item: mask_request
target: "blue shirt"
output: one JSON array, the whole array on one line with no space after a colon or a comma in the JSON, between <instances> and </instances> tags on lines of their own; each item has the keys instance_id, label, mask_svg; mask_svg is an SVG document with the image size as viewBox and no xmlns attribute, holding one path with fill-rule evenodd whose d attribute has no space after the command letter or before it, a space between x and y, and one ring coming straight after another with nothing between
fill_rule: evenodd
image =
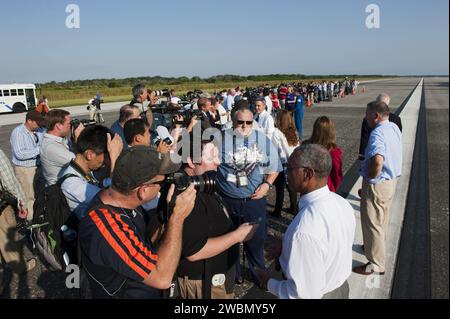
<instances>
[{"instance_id":1,"label":"blue shirt","mask_svg":"<svg viewBox=\"0 0 450 319\"><path fill-rule=\"evenodd\" d=\"M266 135L261 131L254 130L247 138L237 137L233 139L233 129L229 129L224 132L222 142L222 164L219 166L217 176L217 187L220 193L228 197L235 198L247 198L252 196L256 190L264 181L264 175L282 171L282 166L277 149ZM243 159L247 166L246 175L248 182L248 186L244 187L238 187L236 181L236 176L238 169L242 167L239 159ZM246 160L244 155L246 150L248 155ZM235 159L233 161L233 154Z\"/></svg>"},{"instance_id":2,"label":"blue shirt","mask_svg":"<svg viewBox=\"0 0 450 319\"><path fill-rule=\"evenodd\" d=\"M297 98L296 103L295 112L299 112L297 113L303 112L303 99L302 95L298 95Z\"/></svg>"},{"instance_id":3,"label":"blue shirt","mask_svg":"<svg viewBox=\"0 0 450 319\"><path fill-rule=\"evenodd\" d=\"M383 121L377 125L375 129L371 132L365 154L365 159L362 163L361 167L360 174L365 180L371 184L376 184L385 180L392 180L401 176L402 162L402 140L401 133L397 125L388 121ZM375 155L379 155L383 156L384 160L381 173L376 179L370 179L368 175L371 160Z\"/></svg>"},{"instance_id":4,"label":"blue shirt","mask_svg":"<svg viewBox=\"0 0 450 319\"><path fill-rule=\"evenodd\" d=\"M72 166L68 165L65 169L62 170L58 178L61 178L65 175L72 174L78 177L70 177L65 180L61 185L61 190L66 198L69 207L72 213L80 220L87 214L87 209L91 201L97 194L101 189L98 185L98 183L92 174L90 174L93 180L97 182L97 185L91 184L76 170Z\"/></svg>"},{"instance_id":5,"label":"blue shirt","mask_svg":"<svg viewBox=\"0 0 450 319\"><path fill-rule=\"evenodd\" d=\"M286 107L285 105L286 109L291 111L295 109L295 103L296 97L294 93L288 93L286 97L286 103L285 101ZM290 102L295 102L293 103L288 103Z\"/></svg>"},{"instance_id":6,"label":"blue shirt","mask_svg":"<svg viewBox=\"0 0 450 319\"><path fill-rule=\"evenodd\" d=\"M124 133L124 129L120 126L119 121L115 121L111 127L110 131L113 133L117 134L122 138L123 146L123 150L126 150L128 147Z\"/></svg>"},{"instance_id":7,"label":"blue shirt","mask_svg":"<svg viewBox=\"0 0 450 319\"><path fill-rule=\"evenodd\" d=\"M37 167L40 151L40 144L43 138L43 134L40 132L32 132L28 130L24 124L22 124L14 129L11 134L10 141L12 148L12 162L15 166L26 167Z\"/></svg>"}]
</instances>

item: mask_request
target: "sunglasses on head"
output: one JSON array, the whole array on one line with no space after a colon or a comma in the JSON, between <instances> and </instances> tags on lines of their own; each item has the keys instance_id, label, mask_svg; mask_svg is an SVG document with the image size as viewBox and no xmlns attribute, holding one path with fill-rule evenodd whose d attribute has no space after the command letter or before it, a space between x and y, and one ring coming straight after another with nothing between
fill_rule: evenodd
<instances>
[{"instance_id":1,"label":"sunglasses on head","mask_svg":"<svg viewBox=\"0 0 450 319\"><path fill-rule=\"evenodd\" d=\"M237 120L237 124L239 125L243 125L244 123L248 125L252 125L253 124L253 120L251 121L247 121Z\"/></svg>"}]
</instances>

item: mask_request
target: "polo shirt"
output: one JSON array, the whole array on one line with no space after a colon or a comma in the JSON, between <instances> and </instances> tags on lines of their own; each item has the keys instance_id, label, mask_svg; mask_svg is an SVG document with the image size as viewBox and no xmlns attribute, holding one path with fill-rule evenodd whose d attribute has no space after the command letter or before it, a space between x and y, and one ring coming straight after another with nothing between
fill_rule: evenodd
<instances>
[{"instance_id":1,"label":"polo shirt","mask_svg":"<svg viewBox=\"0 0 450 319\"><path fill-rule=\"evenodd\" d=\"M402 164L402 136L399 127L395 124L387 120L378 124L370 134L368 144L365 151L365 158L361 165L360 175L370 184L376 184L386 180L392 180L401 176ZM380 175L374 179L369 178L368 173L371 160L375 155L381 155L384 159L382 170Z\"/></svg>"}]
</instances>

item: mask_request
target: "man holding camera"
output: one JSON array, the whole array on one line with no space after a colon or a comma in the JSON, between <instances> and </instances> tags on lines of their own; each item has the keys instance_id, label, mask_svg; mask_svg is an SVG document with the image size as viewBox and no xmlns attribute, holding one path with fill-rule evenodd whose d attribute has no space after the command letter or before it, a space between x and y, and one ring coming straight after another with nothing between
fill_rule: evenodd
<instances>
[{"instance_id":1,"label":"man holding camera","mask_svg":"<svg viewBox=\"0 0 450 319\"><path fill-rule=\"evenodd\" d=\"M118 134L122 139L123 145L123 149L127 149L129 147L128 146L124 132L124 127L126 122L132 119L140 118L141 114L138 106L133 104L128 104L130 105L125 105L120 108L119 114L119 118L116 122L115 121L111 127L111 132L115 134Z\"/></svg>"},{"instance_id":2,"label":"man holding camera","mask_svg":"<svg viewBox=\"0 0 450 319\"><path fill-rule=\"evenodd\" d=\"M109 167L112 175L115 163L122 150L122 142L120 136L116 135L112 137L108 129L103 126L97 125L85 128L78 138L75 157L65 168L61 173L59 178L65 178L61 185L61 189L66 199L71 212L80 220L83 218L87 207L92 199L101 190L102 186L92 173L101 168L104 164L106 157L108 157ZM106 186L110 183L110 179L105 179L102 184Z\"/></svg>"},{"instance_id":3,"label":"man holding camera","mask_svg":"<svg viewBox=\"0 0 450 319\"><path fill-rule=\"evenodd\" d=\"M157 250L153 248L149 238L145 233L146 227L143 214L136 208L156 197L165 179L165 175L178 171L179 166L162 160L157 152L144 146L137 146L125 150L117 160L112 179L112 187L99 193L94 199L79 227L79 237L81 248L82 263L88 275L93 298L159 298L162 290L170 288L179 261L181 249L181 237L184 222L191 212L196 198L196 191L193 185L177 196L161 242ZM168 192L167 201L171 201L174 190L173 185Z\"/></svg>"},{"instance_id":4,"label":"man holding camera","mask_svg":"<svg viewBox=\"0 0 450 319\"><path fill-rule=\"evenodd\" d=\"M248 107L241 107L235 113L233 119L233 129L226 130L223 135L222 150L222 163L219 167L217 177L218 191L228 204L232 211L232 217L237 225L247 222L257 222L259 226L253 238L244 244L244 252L248 258L251 275L254 281L258 283L255 266L265 269L264 252L264 242L266 238L266 196L282 168L277 150L267 136L262 132L253 129L253 114ZM236 272L236 283L242 283L240 263L238 261Z\"/></svg>"},{"instance_id":5,"label":"man holding camera","mask_svg":"<svg viewBox=\"0 0 450 319\"><path fill-rule=\"evenodd\" d=\"M46 186L50 186L56 184L59 175L64 166L68 164L71 160L75 158L75 154L70 150L68 137L72 130L71 121L71 117L69 112L61 109L53 109L46 116L46 123L48 131L44 136L40 148L40 159ZM78 127L72 131L75 141L84 129L84 125L78 125Z\"/></svg>"},{"instance_id":6,"label":"man holding camera","mask_svg":"<svg viewBox=\"0 0 450 319\"><path fill-rule=\"evenodd\" d=\"M197 180L199 188L204 191L198 193L192 214L185 220L184 226L181 259L177 272L179 295L184 299L234 299L235 265L239 258L239 248L237 244L248 240L252 237L258 226L243 222L236 230L231 218L230 211L221 196L217 194L214 186L217 168L220 163L217 148L211 141L201 141L201 157L196 159L193 156L193 138L190 140L190 155L184 168L186 175Z\"/></svg>"}]
</instances>

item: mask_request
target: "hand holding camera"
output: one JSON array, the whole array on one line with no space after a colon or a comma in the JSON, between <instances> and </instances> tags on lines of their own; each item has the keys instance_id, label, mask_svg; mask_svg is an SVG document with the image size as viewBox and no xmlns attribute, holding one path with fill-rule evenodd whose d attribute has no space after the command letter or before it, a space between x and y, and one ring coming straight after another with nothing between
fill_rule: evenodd
<instances>
[{"instance_id":1,"label":"hand holding camera","mask_svg":"<svg viewBox=\"0 0 450 319\"><path fill-rule=\"evenodd\" d=\"M115 134L113 138L109 132L107 135L107 148L110 159L111 164L110 162L111 168L110 167L111 175L114 169L115 163L117 159L120 155L122 151L123 147L123 143L121 137L117 134Z\"/></svg>"},{"instance_id":2,"label":"hand holding camera","mask_svg":"<svg viewBox=\"0 0 450 319\"><path fill-rule=\"evenodd\" d=\"M183 222L189 215L192 211L194 206L197 192L193 184L191 184L185 191L177 195L174 207L171 215L170 220L174 219ZM175 190L175 185L173 184L170 188L167 195L167 201L168 205L172 200Z\"/></svg>"}]
</instances>

